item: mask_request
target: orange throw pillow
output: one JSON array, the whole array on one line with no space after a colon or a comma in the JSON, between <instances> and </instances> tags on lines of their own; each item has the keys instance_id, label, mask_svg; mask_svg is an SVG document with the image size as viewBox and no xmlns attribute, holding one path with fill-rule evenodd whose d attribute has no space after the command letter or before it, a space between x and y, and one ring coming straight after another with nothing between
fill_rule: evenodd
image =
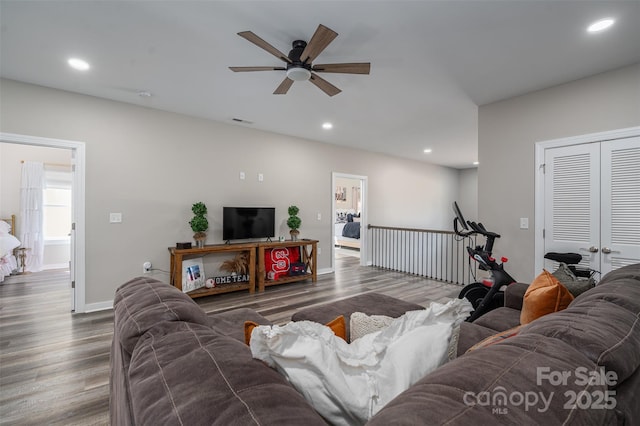
<instances>
[{"instance_id":1,"label":"orange throw pillow","mask_svg":"<svg viewBox=\"0 0 640 426\"><path fill-rule=\"evenodd\" d=\"M333 320L326 324L332 330L336 336L341 338L346 341L347 340L346 333L346 322L344 316L340 315Z\"/></svg>"},{"instance_id":2,"label":"orange throw pillow","mask_svg":"<svg viewBox=\"0 0 640 426\"><path fill-rule=\"evenodd\" d=\"M346 324L344 316L340 315L325 325L331 329L337 337L339 337L346 341ZM245 342L248 346L250 344L251 334L255 327L260 325L252 321L245 321L244 326L244 334Z\"/></svg>"},{"instance_id":3,"label":"orange throw pillow","mask_svg":"<svg viewBox=\"0 0 640 426\"><path fill-rule=\"evenodd\" d=\"M543 272L531 283L524 296L520 319L521 324L527 324L544 315L565 309L570 304L574 297L554 276L544 269Z\"/></svg>"}]
</instances>

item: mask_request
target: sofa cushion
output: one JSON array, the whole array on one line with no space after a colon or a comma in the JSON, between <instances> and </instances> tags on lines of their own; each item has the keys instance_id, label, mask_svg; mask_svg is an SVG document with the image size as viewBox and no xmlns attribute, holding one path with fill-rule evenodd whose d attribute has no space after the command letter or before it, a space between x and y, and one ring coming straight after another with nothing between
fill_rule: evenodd
<instances>
[{"instance_id":1,"label":"sofa cushion","mask_svg":"<svg viewBox=\"0 0 640 426\"><path fill-rule=\"evenodd\" d=\"M114 301L114 325L118 330L118 334L123 349L131 355L139 338L156 325L165 321L184 321L204 325L209 323L207 316L189 296L179 291L174 287L156 280L142 277L138 277L124 284L117 289Z\"/></svg>"},{"instance_id":2,"label":"sofa cushion","mask_svg":"<svg viewBox=\"0 0 640 426\"><path fill-rule=\"evenodd\" d=\"M209 314L209 325L215 330L224 335L232 337L240 341L245 341L244 334L244 324L246 321L250 321L260 325L270 325L273 323L253 310L248 308L238 308L227 311L213 314Z\"/></svg>"},{"instance_id":3,"label":"sofa cushion","mask_svg":"<svg viewBox=\"0 0 640 426\"><path fill-rule=\"evenodd\" d=\"M480 341L495 334L496 330L481 326L475 323L463 322L460 325L458 340L457 351L457 355L463 354L471 347Z\"/></svg>"},{"instance_id":4,"label":"sofa cushion","mask_svg":"<svg viewBox=\"0 0 640 426\"><path fill-rule=\"evenodd\" d=\"M544 270L532 283L527 290L524 296L523 305L520 317L520 324L527 324L545 315L565 309L575 297L552 275L548 271Z\"/></svg>"},{"instance_id":5,"label":"sofa cushion","mask_svg":"<svg viewBox=\"0 0 640 426\"><path fill-rule=\"evenodd\" d=\"M615 410L570 409L565 406L569 400L564 392L605 392L608 386L601 384L588 385L572 378L563 383L550 386L546 373L557 372L574 372L579 366L588 371L594 371L596 365L570 345L550 337L532 334L526 335L521 334L500 344L467 354L442 366L419 381L392 401L367 423L372 426L402 425L411 426L420 424L475 425L508 424L523 425L591 424L596 425L615 424ZM536 384L540 376L541 387Z\"/></svg>"},{"instance_id":6,"label":"sofa cushion","mask_svg":"<svg viewBox=\"0 0 640 426\"><path fill-rule=\"evenodd\" d=\"M551 337L569 344L593 362L605 367L607 371L616 372L618 384L622 382L640 367L640 311L633 312L608 300L604 297L597 299L589 298L582 299L563 311L548 315L533 322L521 330L521 334L538 334Z\"/></svg>"},{"instance_id":7,"label":"sofa cushion","mask_svg":"<svg viewBox=\"0 0 640 426\"><path fill-rule=\"evenodd\" d=\"M600 299L609 301L630 311L636 313L640 311L640 264L629 267L621 268L606 275L600 283L594 288L576 298L571 306L591 303L591 301ZM612 275L620 277L614 281L608 278ZM636 275L634 269L639 271Z\"/></svg>"},{"instance_id":8,"label":"sofa cushion","mask_svg":"<svg viewBox=\"0 0 640 426\"><path fill-rule=\"evenodd\" d=\"M162 322L152 329L141 339L132 356L129 374L133 417L136 425L158 425L163 424L206 425L278 425L289 424L326 425L324 421L301 396L276 372L259 361L252 359L249 348L238 340L220 334L206 326L185 322Z\"/></svg>"},{"instance_id":9,"label":"sofa cushion","mask_svg":"<svg viewBox=\"0 0 640 426\"><path fill-rule=\"evenodd\" d=\"M477 343L467 350L467 353L480 349L502 342L507 339L517 336L519 332L523 325L519 325L504 331L500 332L488 337Z\"/></svg>"},{"instance_id":10,"label":"sofa cushion","mask_svg":"<svg viewBox=\"0 0 640 426\"><path fill-rule=\"evenodd\" d=\"M505 307L511 308L520 311L522 308L522 306L524 295L530 284L531 283L522 283L516 282L508 285L504 291L505 295L504 297Z\"/></svg>"},{"instance_id":11,"label":"sofa cushion","mask_svg":"<svg viewBox=\"0 0 640 426\"><path fill-rule=\"evenodd\" d=\"M490 311L480 317L473 322L476 324L500 332L514 327L520 325L520 320L521 312L522 311L507 307L501 307Z\"/></svg>"}]
</instances>

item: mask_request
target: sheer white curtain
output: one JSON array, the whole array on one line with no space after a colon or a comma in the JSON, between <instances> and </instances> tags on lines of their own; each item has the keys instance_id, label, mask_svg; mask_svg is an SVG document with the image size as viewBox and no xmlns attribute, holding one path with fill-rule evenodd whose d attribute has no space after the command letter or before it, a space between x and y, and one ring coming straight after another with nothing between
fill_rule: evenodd
<instances>
[{"instance_id":1,"label":"sheer white curtain","mask_svg":"<svg viewBox=\"0 0 640 426\"><path fill-rule=\"evenodd\" d=\"M21 228L20 239L22 243L22 247L28 248L26 260L26 270L32 272L37 272L42 270L44 247L43 222L43 199L44 177L44 167L43 163L25 161L22 166L21 187Z\"/></svg>"}]
</instances>

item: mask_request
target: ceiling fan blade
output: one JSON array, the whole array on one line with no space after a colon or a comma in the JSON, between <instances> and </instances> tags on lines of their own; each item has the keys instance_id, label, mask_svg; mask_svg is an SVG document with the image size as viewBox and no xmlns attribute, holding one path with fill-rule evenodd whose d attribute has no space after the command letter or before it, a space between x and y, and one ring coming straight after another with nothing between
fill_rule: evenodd
<instances>
[{"instance_id":1,"label":"ceiling fan blade","mask_svg":"<svg viewBox=\"0 0 640 426\"><path fill-rule=\"evenodd\" d=\"M318 72L336 73L357 74L370 74L370 63L338 63L336 64L324 64L314 65L312 68L313 71Z\"/></svg>"},{"instance_id":2,"label":"ceiling fan blade","mask_svg":"<svg viewBox=\"0 0 640 426\"><path fill-rule=\"evenodd\" d=\"M256 66L246 66L244 67L229 67L229 69L235 72L242 72L263 71L283 71L287 69L283 67Z\"/></svg>"},{"instance_id":3,"label":"ceiling fan blade","mask_svg":"<svg viewBox=\"0 0 640 426\"><path fill-rule=\"evenodd\" d=\"M303 63L311 63L339 34L325 26L319 25L311 39L301 54L300 59Z\"/></svg>"},{"instance_id":4,"label":"ceiling fan blade","mask_svg":"<svg viewBox=\"0 0 640 426\"><path fill-rule=\"evenodd\" d=\"M276 89L273 93L274 94L286 94L292 85L294 81L290 79L286 76L285 78L282 82Z\"/></svg>"},{"instance_id":5,"label":"ceiling fan blade","mask_svg":"<svg viewBox=\"0 0 640 426\"><path fill-rule=\"evenodd\" d=\"M290 63L292 62L286 55L270 44L252 32L250 31L244 31L237 34L242 37L266 51L270 53L285 62Z\"/></svg>"},{"instance_id":6,"label":"ceiling fan blade","mask_svg":"<svg viewBox=\"0 0 640 426\"><path fill-rule=\"evenodd\" d=\"M338 94L342 91L336 87L316 74L311 73L310 82L314 84L328 95L333 96Z\"/></svg>"}]
</instances>

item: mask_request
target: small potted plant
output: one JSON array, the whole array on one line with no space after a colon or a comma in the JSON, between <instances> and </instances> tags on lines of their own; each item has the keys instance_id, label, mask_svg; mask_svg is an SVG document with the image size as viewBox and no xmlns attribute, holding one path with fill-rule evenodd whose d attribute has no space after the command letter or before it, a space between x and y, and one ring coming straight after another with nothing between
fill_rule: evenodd
<instances>
[{"instance_id":1,"label":"small potted plant","mask_svg":"<svg viewBox=\"0 0 640 426\"><path fill-rule=\"evenodd\" d=\"M286 222L288 227L290 228L290 232L292 241L297 241L299 233L299 228L301 224L301 219L297 215L300 209L294 205L288 208L289 217Z\"/></svg>"},{"instance_id":2,"label":"small potted plant","mask_svg":"<svg viewBox=\"0 0 640 426\"><path fill-rule=\"evenodd\" d=\"M198 203L193 204L192 209L194 216L189 222L191 228L194 233L194 239L196 242L196 246L200 248L204 246L204 242L206 238L206 232L208 229L208 221L205 216L207 213L207 208L205 204L201 202L196 202Z\"/></svg>"}]
</instances>

